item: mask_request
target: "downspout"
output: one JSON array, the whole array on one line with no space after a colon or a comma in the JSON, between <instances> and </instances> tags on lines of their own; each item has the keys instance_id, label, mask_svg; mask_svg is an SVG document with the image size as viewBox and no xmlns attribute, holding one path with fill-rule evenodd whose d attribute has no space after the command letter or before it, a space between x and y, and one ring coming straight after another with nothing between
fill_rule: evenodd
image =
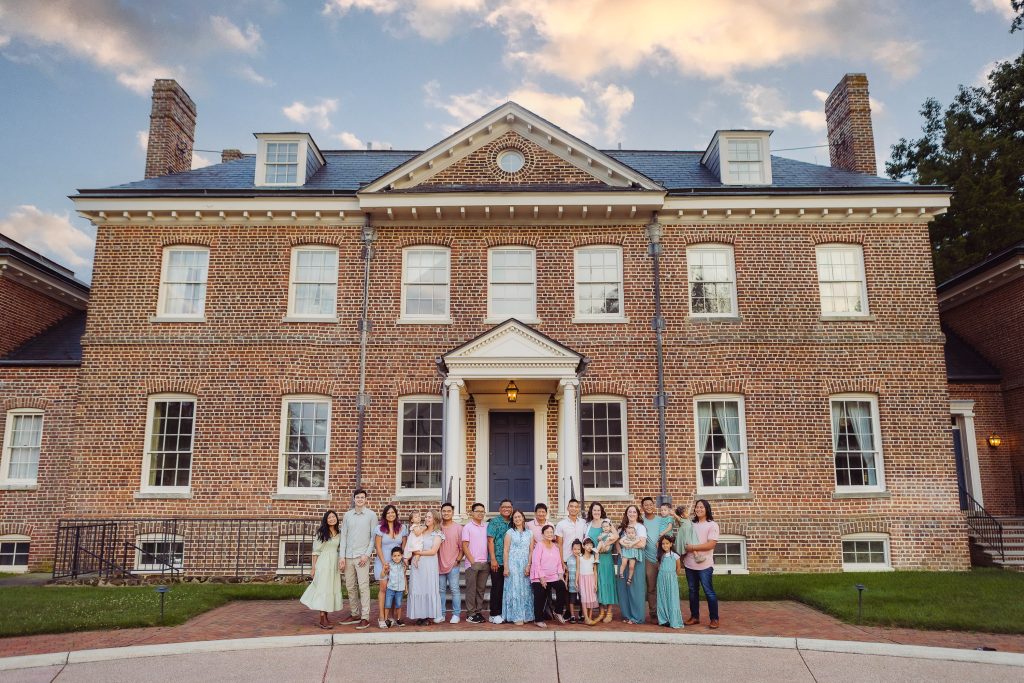
<instances>
[{"instance_id":1,"label":"downspout","mask_svg":"<svg viewBox=\"0 0 1024 683\"><path fill-rule=\"evenodd\" d=\"M655 334L657 369L657 392L653 401L658 411L658 425L660 472L660 494L658 500L659 505L666 503L671 504L672 500L667 491L667 456L666 411L667 399L665 387L663 340L665 321L662 314L660 280L660 256L662 252L661 240L663 233L663 227L658 221L658 213L653 211L651 221L646 227L646 232L649 242L649 254L652 259L654 316L652 324Z\"/></svg>"},{"instance_id":2,"label":"downspout","mask_svg":"<svg viewBox=\"0 0 1024 683\"><path fill-rule=\"evenodd\" d=\"M372 245L376 238L376 233L367 214L364 221L361 236L362 245L361 256L364 262L362 303L361 316L359 321L360 343L359 378L359 390L356 398L357 416L356 451L355 488L359 488L361 484L364 443L366 412L370 402L370 398L366 391L367 352L369 332L373 326L368 316L370 264L374 254Z\"/></svg>"}]
</instances>

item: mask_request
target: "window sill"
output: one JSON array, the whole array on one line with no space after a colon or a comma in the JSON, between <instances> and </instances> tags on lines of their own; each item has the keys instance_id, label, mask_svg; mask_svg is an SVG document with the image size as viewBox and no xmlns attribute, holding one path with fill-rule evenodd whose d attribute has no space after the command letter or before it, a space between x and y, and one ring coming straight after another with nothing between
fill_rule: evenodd
<instances>
[{"instance_id":1,"label":"window sill","mask_svg":"<svg viewBox=\"0 0 1024 683\"><path fill-rule=\"evenodd\" d=\"M610 317L574 317L571 322L574 324L625 324L630 322L629 318L624 316Z\"/></svg>"},{"instance_id":2,"label":"window sill","mask_svg":"<svg viewBox=\"0 0 1024 683\"><path fill-rule=\"evenodd\" d=\"M871 315L821 315L819 319L822 322L846 321L857 322L872 322L876 320L875 316Z\"/></svg>"},{"instance_id":3,"label":"window sill","mask_svg":"<svg viewBox=\"0 0 1024 683\"><path fill-rule=\"evenodd\" d=\"M282 318L282 323L311 323L336 324L340 321L338 317L324 317L302 316L286 316Z\"/></svg>"},{"instance_id":4,"label":"window sill","mask_svg":"<svg viewBox=\"0 0 1024 683\"><path fill-rule=\"evenodd\" d=\"M39 489L38 483L4 483L0 485L0 490L7 491L35 491Z\"/></svg>"},{"instance_id":5,"label":"window sill","mask_svg":"<svg viewBox=\"0 0 1024 683\"><path fill-rule=\"evenodd\" d=\"M180 566L172 568L168 567L159 567L145 568L145 566L142 568L137 568L130 571L134 575L166 575L173 576L180 575L183 570Z\"/></svg>"},{"instance_id":6,"label":"window sill","mask_svg":"<svg viewBox=\"0 0 1024 683\"><path fill-rule=\"evenodd\" d=\"M843 572L890 572L894 571L893 567L886 565L850 565L844 564L842 568Z\"/></svg>"},{"instance_id":7,"label":"window sill","mask_svg":"<svg viewBox=\"0 0 1024 683\"><path fill-rule=\"evenodd\" d=\"M200 317L188 316L170 316L156 315L149 318L149 322L154 323L206 323L207 321L205 315Z\"/></svg>"},{"instance_id":8,"label":"window sill","mask_svg":"<svg viewBox=\"0 0 1024 683\"><path fill-rule=\"evenodd\" d=\"M709 500L752 500L756 497L752 492L746 491L731 492L711 491L699 491L695 494L699 498L705 498Z\"/></svg>"},{"instance_id":9,"label":"window sill","mask_svg":"<svg viewBox=\"0 0 1024 683\"><path fill-rule=\"evenodd\" d=\"M511 319L515 319L524 324L535 325L542 323L540 319L536 317L521 317L513 315L502 317L488 317L483 320L483 324L499 324L507 321Z\"/></svg>"},{"instance_id":10,"label":"window sill","mask_svg":"<svg viewBox=\"0 0 1024 683\"><path fill-rule=\"evenodd\" d=\"M588 489L586 492L588 501L592 501L603 502L608 501L612 502L621 501L634 501L634 496L627 492L601 492Z\"/></svg>"},{"instance_id":11,"label":"window sill","mask_svg":"<svg viewBox=\"0 0 1024 683\"><path fill-rule=\"evenodd\" d=\"M421 490L401 490L395 493L392 498L393 500L410 501L424 501L439 502L441 495L440 489L425 489Z\"/></svg>"},{"instance_id":12,"label":"window sill","mask_svg":"<svg viewBox=\"0 0 1024 683\"><path fill-rule=\"evenodd\" d=\"M293 569L286 569L280 568L274 573L278 576L296 576L309 575L309 568L305 569L301 569L297 568Z\"/></svg>"},{"instance_id":13,"label":"window sill","mask_svg":"<svg viewBox=\"0 0 1024 683\"><path fill-rule=\"evenodd\" d=\"M330 500L330 495L327 491L309 492L284 492L280 491L271 495L271 500Z\"/></svg>"},{"instance_id":14,"label":"window sill","mask_svg":"<svg viewBox=\"0 0 1024 683\"><path fill-rule=\"evenodd\" d=\"M741 316L717 316L695 315L690 314L686 317L687 322L704 324L711 323L724 323L733 324L742 323L743 319Z\"/></svg>"},{"instance_id":15,"label":"window sill","mask_svg":"<svg viewBox=\"0 0 1024 683\"><path fill-rule=\"evenodd\" d=\"M449 316L442 318L400 318L395 321L395 324L402 325L448 325L452 324L452 320Z\"/></svg>"},{"instance_id":16,"label":"window sill","mask_svg":"<svg viewBox=\"0 0 1024 683\"><path fill-rule=\"evenodd\" d=\"M28 565L0 565L0 573L8 573L15 574L28 573Z\"/></svg>"},{"instance_id":17,"label":"window sill","mask_svg":"<svg viewBox=\"0 0 1024 683\"><path fill-rule=\"evenodd\" d=\"M749 570L744 568L723 566L715 564L715 574L722 575L722 574L737 575L749 575Z\"/></svg>"},{"instance_id":18,"label":"window sill","mask_svg":"<svg viewBox=\"0 0 1024 683\"><path fill-rule=\"evenodd\" d=\"M134 492L134 500L141 500L179 499L192 499L192 493L191 488L187 490L174 490L170 491L150 490L142 490Z\"/></svg>"},{"instance_id":19,"label":"window sill","mask_svg":"<svg viewBox=\"0 0 1024 683\"><path fill-rule=\"evenodd\" d=\"M887 499L891 498L891 493L887 491L834 491L832 495L833 499L855 499L859 498L868 499Z\"/></svg>"}]
</instances>

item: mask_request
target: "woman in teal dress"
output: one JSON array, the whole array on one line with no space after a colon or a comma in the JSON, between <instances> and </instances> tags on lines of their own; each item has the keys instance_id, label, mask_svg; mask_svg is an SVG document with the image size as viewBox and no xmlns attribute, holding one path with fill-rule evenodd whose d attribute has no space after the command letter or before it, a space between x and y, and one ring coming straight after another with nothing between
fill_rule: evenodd
<instances>
[{"instance_id":1,"label":"woman in teal dress","mask_svg":"<svg viewBox=\"0 0 1024 683\"><path fill-rule=\"evenodd\" d=\"M682 573L680 557L673 549L673 541L671 537L663 534L658 543L658 555L659 569L657 577L657 618L659 625L674 628L683 628L684 624L680 608L678 576Z\"/></svg>"},{"instance_id":2,"label":"woman in teal dress","mask_svg":"<svg viewBox=\"0 0 1024 683\"><path fill-rule=\"evenodd\" d=\"M300 598L300 602L311 609L319 611L319 626L323 629L332 629L333 625L328 618L328 613L341 610L343 605L341 574L338 567L339 553L339 522L337 514L332 510L328 510L324 515L320 526L314 537L312 549L313 562L311 569L312 581Z\"/></svg>"},{"instance_id":3,"label":"woman in teal dress","mask_svg":"<svg viewBox=\"0 0 1024 683\"><path fill-rule=\"evenodd\" d=\"M605 554L599 559L597 574L597 593L600 609L596 621L610 622L612 618L612 607L617 601L615 570L610 554ZM587 535L596 545L602 532L601 525L607 514L601 504L597 502L592 502L589 507L585 519L589 524Z\"/></svg>"},{"instance_id":4,"label":"woman in teal dress","mask_svg":"<svg viewBox=\"0 0 1024 683\"><path fill-rule=\"evenodd\" d=\"M526 528L526 520L523 512L515 509L511 516L511 528L505 533L504 550L504 574L505 578L501 616L505 623L513 623L520 625L534 618L533 602L533 594L529 575L534 539L532 532Z\"/></svg>"},{"instance_id":5,"label":"woman in teal dress","mask_svg":"<svg viewBox=\"0 0 1024 683\"><path fill-rule=\"evenodd\" d=\"M628 583L625 575L618 577L618 600L623 620L627 623L632 624L644 623L646 616L646 571L636 571L632 581ZM618 530L620 538L624 537L626 529L630 527L635 529L638 537L646 541L646 530L639 508L635 505L629 505L626 509Z\"/></svg>"}]
</instances>

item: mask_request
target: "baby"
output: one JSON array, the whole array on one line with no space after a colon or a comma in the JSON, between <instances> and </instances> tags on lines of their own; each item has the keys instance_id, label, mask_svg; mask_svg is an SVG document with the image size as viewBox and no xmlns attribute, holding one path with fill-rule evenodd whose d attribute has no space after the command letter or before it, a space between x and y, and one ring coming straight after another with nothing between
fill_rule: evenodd
<instances>
[{"instance_id":1,"label":"baby","mask_svg":"<svg viewBox=\"0 0 1024 683\"><path fill-rule=\"evenodd\" d=\"M686 554L685 546L688 544L692 545L696 545L700 543L698 536L691 520L687 514L687 509L683 506L678 506L675 510L674 518L677 529L676 531L674 547L676 553L681 557ZM696 562L703 562L707 557L707 553L694 552L694 558Z\"/></svg>"},{"instance_id":2,"label":"baby","mask_svg":"<svg viewBox=\"0 0 1024 683\"><path fill-rule=\"evenodd\" d=\"M419 567L419 555L414 555L415 552L423 550L424 544L423 534L426 528L422 521L421 515L418 511L410 514L409 522L410 534L406 542L404 556L405 559L411 561L412 566Z\"/></svg>"},{"instance_id":3,"label":"baby","mask_svg":"<svg viewBox=\"0 0 1024 683\"><path fill-rule=\"evenodd\" d=\"M601 526L602 532L598 537L598 545L595 552L599 554L610 552L612 550L616 536L612 522L608 519L604 519Z\"/></svg>"},{"instance_id":4,"label":"baby","mask_svg":"<svg viewBox=\"0 0 1024 683\"><path fill-rule=\"evenodd\" d=\"M643 550L645 542L639 538L635 527L631 526L626 528L625 535L620 541L622 561L619 568L619 577L625 576L627 585L631 585L633 578L637 561L643 559Z\"/></svg>"}]
</instances>

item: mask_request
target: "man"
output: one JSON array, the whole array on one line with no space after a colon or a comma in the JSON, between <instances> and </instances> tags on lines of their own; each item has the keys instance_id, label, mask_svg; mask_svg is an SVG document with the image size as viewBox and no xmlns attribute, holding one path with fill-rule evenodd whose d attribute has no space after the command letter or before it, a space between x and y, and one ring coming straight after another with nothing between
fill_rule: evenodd
<instances>
[{"instance_id":1,"label":"man","mask_svg":"<svg viewBox=\"0 0 1024 683\"><path fill-rule=\"evenodd\" d=\"M356 489L353 494L354 507L344 514L340 530L339 555L339 570L344 571L346 587L349 597L349 617L342 624L357 624L356 628L361 630L368 627L371 600L369 579L370 559L373 545L372 538L372 530L377 520L376 515L366 507L367 495L364 489Z\"/></svg>"},{"instance_id":2,"label":"man","mask_svg":"<svg viewBox=\"0 0 1024 683\"><path fill-rule=\"evenodd\" d=\"M657 620L657 601L656 592L659 567L658 560L658 541L668 528L672 518L658 515L654 499L650 497L644 497L641 502L643 514L643 522L646 528L647 536L644 552L646 582L646 597L649 609L653 619Z\"/></svg>"},{"instance_id":3,"label":"man","mask_svg":"<svg viewBox=\"0 0 1024 683\"><path fill-rule=\"evenodd\" d=\"M501 615L503 608L504 578L504 544L506 532L510 529L513 504L509 499L503 499L499 505L499 515L491 519L487 527L487 540L490 565L491 588L489 609L490 623L500 624L504 621Z\"/></svg>"},{"instance_id":4,"label":"man","mask_svg":"<svg viewBox=\"0 0 1024 683\"><path fill-rule=\"evenodd\" d=\"M567 505L567 517L563 519L555 526L556 544L561 550L563 562L567 563L569 559L573 555L572 548L573 541L578 540L582 541L587 536L588 524L579 517L581 506L579 501L573 497ZM566 609L568 614L569 607L567 604Z\"/></svg>"},{"instance_id":5,"label":"man","mask_svg":"<svg viewBox=\"0 0 1024 683\"><path fill-rule=\"evenodd\" d=\"M463 527L461 535L463 553L470 567L466 570L466 587L467 621L476 624L485 622L482 614L484 593L486 589L488 574L488 565L487 561L488 545L487 528L483 523L486 507L478 501L471 506L471 520Z\"/></svg>"},{"instance_id":6,"label":"man","mask_svg":"<svg viewBox=\"0 0 1024 683\"><path fill-rule=\"evenodd\" d=\"M537 545L543 541L542 531L544 526L548 524L548 509L546 504L542 503L538 503L535 507L535 518L527 522L526 526L531 532L534 538L534 541Z\"/></svg>"},{"instance_id":7,"label":"man","mask_svg":"<svg viewBox=\"0 0 1024 683\"><path fill-rule=\"evenodd\" d=\"M460 575L460 564L464 556L462 546L462 526L453 520L454 509L451 503L445 502L441 508L441 515L442 519L441 528L444 538L438 553L439 579L439 585L442 610L442 618L437 623L443 620L445 613L445 600L446 592L450 588L452 595L452 608L453 614L450 623L455 624L460 623L461 599L461 591L459 583Z\"/></svg>"}]
</instances>

